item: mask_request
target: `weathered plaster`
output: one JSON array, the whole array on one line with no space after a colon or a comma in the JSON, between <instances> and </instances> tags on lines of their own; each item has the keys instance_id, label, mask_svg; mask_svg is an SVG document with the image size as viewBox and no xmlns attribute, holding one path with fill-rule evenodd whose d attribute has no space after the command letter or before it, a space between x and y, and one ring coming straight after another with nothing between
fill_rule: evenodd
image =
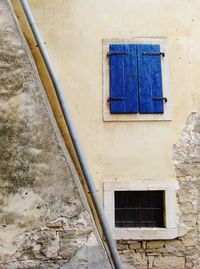
<instances>
[{"instance_id":1,"label":"weathered plaster","mask_svg":"<svg viewBox=\"0 0 200 269\"><path fill-rule=\"evenodd\" d=\"M199 89L200 85L199 77L200 61L199 49L200 37L199 17L200 1L176 0L171 1L167 0L94 0L62 0L58 1L52 0L29 0L30 6L48 50L63 88L71 113L93 177L103 199L103 182L110 181L116 178L120 181L129 181L137 179L164 179L175 180L176 177L171 156L172 145L176 143L185 124L186 119L192 111L197 111L200 101ZM170 85L172 105L172 121L150 122L103 122L103 65L102 56L103 52L102 39L134 39L135 37L152 38L166 37L168 41L168 51L170 75Z\"/></svg>"},{"instance_id":2,"label":"weathered plaster","mask_svg":"<svg viewBox=\"0 0 200 269\"><path fill-rule=\"evenodd\" d=\"M200 142L200 110L196 113L191 113L187 120L186 125L178 141L173 148L173 161L179 184L179 189L177 193L177 202L179 207L179 211L177 217L178 225L181 232L177 238L173 240L153 241L144 241L122 240L118 241L118 249L121 254L121 258L126 269L131 268L149 268L158 269L165 268L196 269L200 269L200 260L199 256L200 252L199 231L200 225L200 198L200 165L199 167L200 158L199 148Z\"/></svg>"},{"instance_id":3,"label":"weathered plaster","mask_svg":"<svg viewBox=\"0 0 200 269\"><path fill-rule=\"evenodd\" d=\"M81 266L89 268L99 268L99 264L105 268L110 268L110 264L93 222L89 208L80 184L79 179L68 152L65 147L54 118L43 87L41 83L29 49L22 34L10 3L8 0L1 0L0 5L0 101L0 204L0 244L1 268L77 268ZM92 255L95 248L96 256ZM87 255L82 254L88 251Z\"/></svg>"}]
</instances>

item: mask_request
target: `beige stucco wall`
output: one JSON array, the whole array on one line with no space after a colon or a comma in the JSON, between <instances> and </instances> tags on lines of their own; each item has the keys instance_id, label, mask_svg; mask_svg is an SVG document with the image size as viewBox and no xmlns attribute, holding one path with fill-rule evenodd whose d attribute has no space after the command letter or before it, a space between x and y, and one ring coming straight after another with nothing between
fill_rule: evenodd
<instances>
[{"instance_id":1,"label":"beige stucco wall","mask_svg":"<svg viewBox=\"0 0 200 269\"><path fill-rule=\"evenodd\" d=\"M145 179L175 179L175 174L172 162L172 147L177 141L184 126L187 117L191 112L196 111L200 103L199 87L200 53L199 55L200 23L199 18L200 4L199 0L190 1L184 0L143 0L139 1L135 0L72 0L29 0L30 7L37 22L43 38L60 80L84 151L96 185L102 195L103 182L116 178L120 180ZM167 37L169 42L169 57L172 104L172 121L158 122L104 122L102 115L102 95L103 90L102 79L102 38L131 38L133 37Z\"/></svg>"}]
</instances>

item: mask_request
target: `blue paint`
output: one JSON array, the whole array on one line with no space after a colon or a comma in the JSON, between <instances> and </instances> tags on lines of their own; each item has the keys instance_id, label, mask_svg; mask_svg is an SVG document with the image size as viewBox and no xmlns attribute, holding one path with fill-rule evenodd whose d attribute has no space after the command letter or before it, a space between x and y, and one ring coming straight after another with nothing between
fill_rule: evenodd
<instances>
[{"instance_id":1,"label":"blue paint","mask_svg":"<svg viewBox=\"0 0 200 269\"><path fill-rule=\"evenodd\" d=\"M124 44L111 44L109 53L110 61L110 95L111 99L110 104L110 112L115 114L120 113L162 113L164 112L162 100L153 100L153 98L163 98L162 87L161 60L161 55L150 55L152 53L160 53L160 45L146 45ZM118 100L112 100L112 98L118 98ZM145 55L142 53L148 53L149 55Z\"/></svg>"},{"instance_id":2,"label":"blue paint","mask_svg":"<svg viewBox=\"0 0 200 269\"><path fill-rule=\"evenodd\" d=\"M138 52L138 69L139 77L138 75L139 83L139 99L140 113L163 113L164 111L163 104L163 100L153 100L153 98L163 98L162 84L161 61L161 55L143 55L143 53L160 53L160 45L137 45Z\"/></svg>"},{"instance_id":3,"label":"blue paint","mask_svg":"<svg viewBox=\"0 0 200 269\"><path fill-rule=\"evenodd\" d=\"M110 57L110 97L113 98L118 98L123 97L123 99L124 99L124 57L128 57L128 55L115 54L111 54ZM122 100L123 101L117 100L116 101L112 100L114 101L110 101L110 109L111 113L123 113L124 111L124 100ZM125 49L124 45L110 45L110 52L120 52L125 51Z\"/></svg>"},{"instance_id":4,"label":"blue paint","mask_svg":"<svg viewBox=\"0 0 200 269\"><path fill-rule=\"evenodd\" d=\"M111 113L138 113L138 93L137 70L137 64L136 45L128 45L116 44L114 45L110 45L110 53L111 51L110 60L110 98L118 98L123 97L123 100L110 100L110 107ZM119 52L123 53L129 53L127 54L119 54ZM117 54L111 54L115 52Z\"/></svg>"},{"instance_id":5,"label":"blue paint","mask_svg":"<svg viewBox=\"0 0 200 269\"><path fill-rule=\"evenodd\" d=\"M128 57L124 57L124 88L125 108L124 113L137 113L139 112L138 93L138 79L137 60L137 54L136 45L124 45L126 46L126 50L130 53Z\"/></svg>"}]
</instances>

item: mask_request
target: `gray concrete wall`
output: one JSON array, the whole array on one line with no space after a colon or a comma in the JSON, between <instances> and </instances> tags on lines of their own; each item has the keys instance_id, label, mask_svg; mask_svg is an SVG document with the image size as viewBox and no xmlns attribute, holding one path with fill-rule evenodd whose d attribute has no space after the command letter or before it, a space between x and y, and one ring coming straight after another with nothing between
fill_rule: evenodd
<instances>
[{"instance_id":1,"label":"gray concrete wall","mask_svg":"<svg viewBox=\"0 0 200 269\"><path fill-rule=\"evenodd\" d=\"M20 29L9 0L0 0L0 7L0 140L0 244L1 268L111 268L103 246L98 235L85 197L76 172L67 150L64 145L38 74L31 54Z\"/></svg>"}]
</instances>

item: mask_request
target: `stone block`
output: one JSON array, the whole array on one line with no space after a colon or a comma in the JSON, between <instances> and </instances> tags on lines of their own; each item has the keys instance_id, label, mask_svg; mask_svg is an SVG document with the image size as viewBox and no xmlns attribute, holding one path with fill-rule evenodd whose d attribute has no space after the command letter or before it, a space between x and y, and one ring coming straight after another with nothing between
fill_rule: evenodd
<instances>
[{"instance_id":1,"label":"stone block","mask_svg":"<svg viewBox=\"0 0 200 269\"><path fill-rule=\"evenodd\" d=\"M148 269L149 269L153 268L154 256L149 256L148 259Z\"/></svg>"},{"instance_id":2,"label":"stone block","mask_svg":"<svg viewBox=\"0 0 200 269\"><path fill-rule=\"evenodd\" d=\"M147 256L143 253L135 253L134 251L130 251L130 252L120 256L123 264L123 268L126 269L144 269L148 268L148 263Z\"/></svg>"},{"instance_id":3,"label":"stone block","mask_svg":"<svg viewBox=\"0 0 200 269\"><path fill-rule=\"evenodd\" d=\"M129 249L129 248L128 244L124 243L117 243L117 249L120 250L125 250Z\"/></svg>"},{"instance_id":4,"label":"stone block","mask_svg":"<svg viewBox=\"0 0 200 269\"><path fill-rule=\"evenodd\" d=\"M200 259L199 254L195 254L197 255L190 256L186 256L186 266L185 264L186 269L191 269L189 268L195 269L199 269L200 267Z\"/></svg>"},{"instance_id":5,"label":"stone block","mask_svg":"<svg viewBox=\"0 0 200 269\"><path fill-rule=\"evenodd\" d=\"M141 243L137 242L129 244L130 249L140 249L141 247Z\"/></svg>"},{"instance_id":6,"label":"stone block","mask_svg":"<svg viewBox=\"0 0 200 269\"><path fill-rule=\"evenodd\" d=\"M147 249L150 248L150 249L154 249L163 248L165 244L165 241L150 241L148 242L147 243Z\"/></svg>"},{"instance_id":7,"label":"stone block","mask_svg":"<svg viewBox=\"0 0 200 269\"><path fill-rule=\"evenodd\" d=\"M147 242L146 241L142 241L142 249L147 249Z\"/></svg>"},{"instance_id":8,"label":"stone block","mask_svg":"<svg viewBox=\"0 0 200 269\"><path fill-rule=\"evenodd\" d=\"M167 269L184 269L185 267L185 259L184 257L168 256L158 256L160 257L155 257L154 261L154 265L153 268L156 269L164 269L162 268Z\"/></svg>"}]
</instances>

